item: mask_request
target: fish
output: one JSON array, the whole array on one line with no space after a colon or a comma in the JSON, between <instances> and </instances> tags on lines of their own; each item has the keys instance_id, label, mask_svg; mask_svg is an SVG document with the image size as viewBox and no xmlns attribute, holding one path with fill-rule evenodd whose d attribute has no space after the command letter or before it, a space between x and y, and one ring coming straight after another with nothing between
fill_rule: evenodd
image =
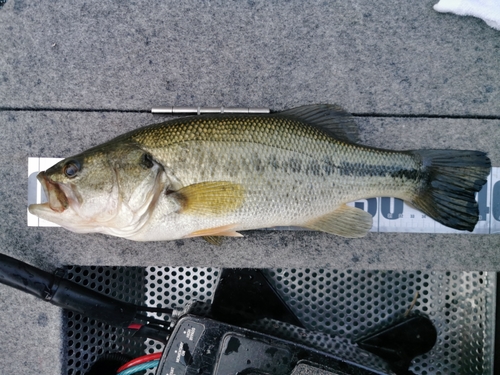
<instances>
[{"instance_id":1,"label":"fish","mask_svg":"<svg viewBox=\"0 0 500 375\"><path fill-rule=\"evenodd\" d=\"M76 233L101 233L137 241L162 241L200 237L217 244L223 237L240 237L242 231L278 227L298 227L350 238L365 237L372 227L372 215L363 210L346 204L352 201L382 196L398 197L440 223L455 229L472 231L478 220L478 205L474 196L485 183L492 164L485 152L473 150L414 150L396 151L365 146L359 143L359 129L351 115L334 103L302 106L269 114L214 114L180 118L139 128L61 161L37 176L45 192L47 202L28 206L31 213Z\"/></svg>"}]
</instances>

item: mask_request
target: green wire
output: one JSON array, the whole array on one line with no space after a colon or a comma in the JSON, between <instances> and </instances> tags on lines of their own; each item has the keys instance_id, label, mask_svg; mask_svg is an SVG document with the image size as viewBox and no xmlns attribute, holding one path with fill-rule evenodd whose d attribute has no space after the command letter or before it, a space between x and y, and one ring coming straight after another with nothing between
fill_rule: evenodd
<instances>
[{"instance_id":1,"label":"green wire","mask_svg":"<svg viewBox=\"0 0 500 375\"><path fill-rule=\"evenodd\" d=\"M131 375L143 370L154 368L158 366L159 362L159 360L155 360L148 362L134 366L124 370L117 374L118 375Z\"/></svg>"}]
</instances>

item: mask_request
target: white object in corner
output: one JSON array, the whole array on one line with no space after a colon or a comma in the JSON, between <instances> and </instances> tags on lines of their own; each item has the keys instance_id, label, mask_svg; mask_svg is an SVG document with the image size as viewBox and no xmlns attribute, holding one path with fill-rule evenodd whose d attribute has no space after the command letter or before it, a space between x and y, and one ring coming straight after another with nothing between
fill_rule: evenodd
<instances>
[{"instance_id":1,"label":"white object in corner","mask_svg":"<svg viewBox=\"0 0 500 375\"><path fill-rule=\"evenodd\" d=\"M473 16L481 19L487 23L487 25L497 30L500 30L500 0L440 0L434 7L435 11L443 13L453 13L462 16Z\"/></svg>"}]
</instances>

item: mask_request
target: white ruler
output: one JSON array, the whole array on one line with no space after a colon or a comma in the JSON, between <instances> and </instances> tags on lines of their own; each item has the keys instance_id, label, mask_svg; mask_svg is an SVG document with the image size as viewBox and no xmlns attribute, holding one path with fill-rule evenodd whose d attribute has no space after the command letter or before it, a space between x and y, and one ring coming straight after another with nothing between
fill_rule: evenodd
<instances>
[{"instance_id":1,"label":"white ruler","mask_svg":"<svg viewBox=\"0 0 500 375\"><path fill-rule=\"evenodd\" d=\"M40 171L44 171L63 159L61 158L28 157L28 205L33 204L37 204L48 201L40 184L36 177ZM32 214L27 211L27 222L28 226L53 227L58 227L58 225L40 218Z\"/></svg>"},{"instance_id":2,"label":"white ruler","mask_svg":"<svg viewBox=\"0 0 500 375\"><path fill-rule=\"evenodd\" d=\"M372 232L450 233L470 233L449 228L435 221L419 211L407 205L399 199L383 197L360 200L348 204L363 209L373 215L373 223ZM500 234L500 168L494 167L491 172L486 183L476 197L479 205L480 217L473 233L486 234ZM39 171L44 171L62 159L57 158L29 157L28 162L28 204L39 203L46 201L42 188L36 177ZM27 226L53 227L57 225L39 218L28 212Z\"/></svg>"}]
</instances>

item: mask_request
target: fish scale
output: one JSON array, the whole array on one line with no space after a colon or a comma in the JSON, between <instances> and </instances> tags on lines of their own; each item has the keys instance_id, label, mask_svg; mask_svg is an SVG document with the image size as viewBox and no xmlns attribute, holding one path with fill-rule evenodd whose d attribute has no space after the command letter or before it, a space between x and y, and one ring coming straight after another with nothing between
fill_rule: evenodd
<instances>
[{"instance_id":1,"label":"fish scale","mask_svg":"<svg viewBox=\"0 0 500 375\"><path fill-rule=\"evenodd\" d=\"M388 172L405 168L417 168L417 164L413 157L401 153L389 152L352 145L337 140L297 119L273 116L228 115L215 117L176 120L150 129L140 130L130 137L149 152L185 186L207 181L228 181L240 184L245 187L245 202L239 209L223 218L209 218L208 226L223 226L234 222L239 223L239 231L263 226L290 225L302 225L315 218L332 212L342 204L363 197L372 197L383 193L408 199L414 186L414 182L407 184L408 189L404 190L404 179L387 177ZM176 214L176 226L189 227L191 218ZM370 166L372 176L363 176L363 166ZM292 162L301 165L301 169L290 167ZM350 165L339 167L347 160L351 160ZM217 162L213 162L213 155L218 155ZM361 185L359 178L366 179Z\"/></svg>"}]
</instances>

